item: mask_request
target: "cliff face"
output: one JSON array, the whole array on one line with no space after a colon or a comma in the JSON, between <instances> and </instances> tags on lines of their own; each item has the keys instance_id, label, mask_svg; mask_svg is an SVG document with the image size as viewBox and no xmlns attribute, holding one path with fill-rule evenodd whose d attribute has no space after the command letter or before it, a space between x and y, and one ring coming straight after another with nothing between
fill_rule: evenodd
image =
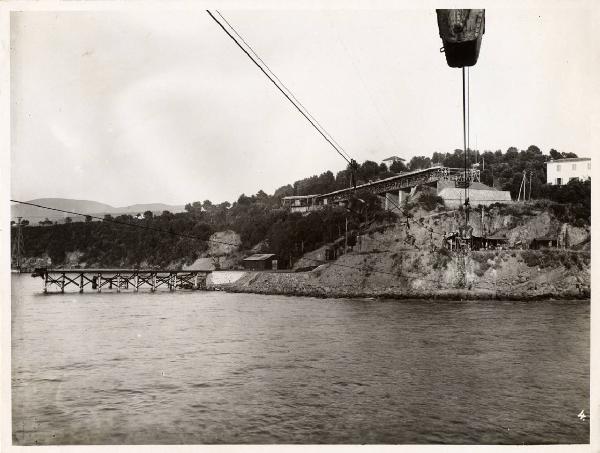
<instances>
[{"instance_id":1,"label":"cliff face","mask_svg":"<svg viewBox=\"0 0 600 453\"><path fill-rule=\"evenodd\" d=\"M483 214L483 219L472 212L470 221L475 235L485 234L504 236L508 242L508 249L502 250L474 251L464 254L442 250L442 237L439 232L455 230L464 220L462 211L436 212L414 211L408 227L405 221L363 235L353 250L334 261L325 261L325 247L307 254L296 265L297 269L324 263L309 272L272 273L249 273L226 288L233 291L343 297L450 298L473 299L500 298L532 299L539 298L589 298L590 278L590 251L561 248L545 250L520 250L536 237L550 236L559 237L559 244L575 246L589 242L589 231L559 222L546 211L540 210L527 213L501 213L495 208Z\"/></svg>"},{"instance_id":2,"label":"cliff face","mask_svg":"<svg viewBox=\"0 0 600 453\"><path fill-rule=\"evenodd\" d=\"M401 255L367 253L361 254L352 252L331 263L324 264L309 272L284 273L248 272L235 283L226 285L221 288L232 291L273 294L301 295L323 297L382 297L407 298L511 299L572 298L589 298L590 290L589 253L581 252L498 251L494 252L472 252L470 256L447 257L445 262L418 252L407 252Z\"/></svg>"}]
</instances>

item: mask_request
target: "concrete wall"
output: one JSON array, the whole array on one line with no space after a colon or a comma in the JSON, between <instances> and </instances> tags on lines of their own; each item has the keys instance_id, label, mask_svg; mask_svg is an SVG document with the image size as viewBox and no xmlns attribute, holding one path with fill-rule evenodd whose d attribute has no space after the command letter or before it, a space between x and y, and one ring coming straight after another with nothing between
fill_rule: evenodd
<instances>
[{"instance_id":1,"label":"concrete wall","mask_svg":"<svg viewBox=\"0 0 600 453\"><path fill-rule=\"evenodd\" d=\"M244 271L214 271L208 275L206 281L207 287L214 285L229 284L234 283L247 273Z\"/></svg>"},{"instance_id":2,"label":"concrete wall","mask_svg":"<svg viewBox=\"0 0 600 453\"><path fill-rule=\"evenodd\" d=\"M571 161L567 160L559 160L547 162L547 183L549 184L558 185L558 179L561 178L560 185L564 185L568 183L571 178L577 178L581 180L586 180L591 177L592 170L591 169L591 159Z\"/></svg>"}]
</instances>

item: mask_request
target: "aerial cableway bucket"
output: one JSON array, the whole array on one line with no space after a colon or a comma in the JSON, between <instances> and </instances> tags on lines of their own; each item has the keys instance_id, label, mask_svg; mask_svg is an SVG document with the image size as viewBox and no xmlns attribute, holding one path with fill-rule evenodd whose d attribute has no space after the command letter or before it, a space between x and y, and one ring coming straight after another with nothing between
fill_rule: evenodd
<instances>
[{"instance_id":1,"label":"aerial cableway bucket","mask_svg":"<svg viewBox=\"0 0 600 453\"><path fill-rule=\"evenodd\" d=\"M457 68L462 67L473 66L477 63L483 35L485 31L485 9L437 9L436 12L440 36L443 42L443 47L439 50L445 53L447 63L451 67Z\"/></svg>"}]
</instances>

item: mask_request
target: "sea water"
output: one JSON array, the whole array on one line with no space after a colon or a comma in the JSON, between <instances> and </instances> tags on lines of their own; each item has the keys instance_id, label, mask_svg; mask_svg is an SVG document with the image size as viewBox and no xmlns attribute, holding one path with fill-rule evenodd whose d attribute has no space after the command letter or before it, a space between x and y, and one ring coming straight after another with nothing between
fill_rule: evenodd
<instances>
[{"instance_id":1,"label":"sea water","mask_svg":"<svg viewBox=\"0 0 600 453\"><path fill-rule=\"evenodd\" d=\"M24 275L12 277L12 411L13 443L20 445L67 444L363 443L410 444L414 443L497 444L589 443L589 421L576 417L582 408L589 414L589 301L477 302L323 299L194 291L121 292L42 294L41 280Z\"/></svg>"}]
</instances>

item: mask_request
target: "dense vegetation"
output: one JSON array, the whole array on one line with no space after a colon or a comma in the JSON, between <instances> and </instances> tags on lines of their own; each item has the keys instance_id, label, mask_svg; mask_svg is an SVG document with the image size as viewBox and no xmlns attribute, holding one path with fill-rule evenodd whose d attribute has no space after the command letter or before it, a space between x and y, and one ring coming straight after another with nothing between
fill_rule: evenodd
<instances>
[{"instance_id":1,"label":"dense vegetation","mask_svg":"<svg viewBox=\"0 0 600 453\"><path fill-rule=\"evenodd\" d=\"M531 174L531 200L548 200L552 202L550 208L560 220L581 225L590 223L591 207L591 182L570 181L566 186L555 186L546 184L546 164L550 159L577 158L577 154L561 152L551 149L547 156L536 145L532 145L523 151L511 146L504 154L501 150L468 153L468 164L478 164L481 171L481 182L498 189L510 191L513 199L517 199L524 172L528 173L527 196L529 200L529 178ZM365 161L357 170L357 179L358 183L385 178L401 172L423 169L438 165L455 168L463 168L465 156L463 150L457 149L452 153L434 152L431 157L415 156L405 165L401 162L395 162L389 170L385 164L377 164L371 161ZM325 193L350 186L350 173L347 169L337 173L335 177L330 171L295 182L293 186L286 186L275 191L286 195L302 195L318 193Z\"/></svg>"},{"instance_id":2,"label":"dense vegetation","mask_svg":"<svg viewBox=\"0 0 600 453\"><path fill-rule=\"evenodd\" d=\"M271 196L262 191L250 196L243 194L233 203L214 204L209 200L187 204L184 213L173 214L166 211L160 216L153 216L149 210L140 219L124 215L114 218L107 216L103 222L92 222L89 216L85 222L67 222L61 225L41 226L28 226L23 229L26 256L39 257L47 254L55 265L64 263L68 252L79 251L84 255L79 259L89 265L104 266L137 266L144 262L154 266L165 266L177 260L191 262L207 249L206 241L215 231L232 230L240 234L243 249L248 250L254 247L277 254L285 265L304 253L342 236L347 218L349 231L355 231L364 220L389 220L395 216L382 210L375 196L367 193L358 193L348 209L331 207L305 215L293 214L281 207L281 198L290 195L318 194L349 187L351 179L349 168L335 174L328 171L279 188ZM549 155L545 155L534 145L526 150L508 149L506 153L486 151L474 157L480 163L482 182L503 190L510 190L515 199L519 189L523 171L532 172L532 199L544 204L561 220L576 224L590 224L591 197L590 182L573 181L563 187L546 185L546 163L550 158L577 157L571 153L566 154L551 150ZM358 183L385 178L404 171L411 171L435 165L461 167L464 162L463 150L456 150L452 153L433 153L432 157L415 156L406 164L397 161L388 169L386 165L368 161L360 165L356 173ZM428 211L437 207L441 201L435 194L423 194L418 203ZM142 228L120 225L112 221L134 225ZM39 222L44 225L52 222Z\"/></svg>"},{"instance_id":3,"label":"dense vegetation","mask_svg":"<svg viewBox=\"0 0 600 453\"><path fill-rule=\"evenodd\" d=\"M554 194L549 192L546 183L546 162L552 159L578 157L573 153L561 153L553 149L546 156L537 146L533 145L524 150L519 151L516 147L510 147L504 154L501 150L478 152L470 151L468 158L468 165L478 163L481 171L481 181L500 190L509 190L513 198L517 197L524 171L532 173L531 184L532 198L545 198ZM367 160L357 169L357 182L361 183L386 178L402 172L423 169L438 165L455 168L464 168L464 150L457 149L452 153L446 153L434 152L431 157L415 156L406 165L400 161L396 162L388 169L385 164L379 164ZM304 195L329 192L350 186L350 173L347 169L339 172L335 176L330 171L297 181L292 185L281 187L276 191L274 195Z\"/></svg>"},{"instance_id":4,"label":"dense vegetation","mask_svg":"<svg viewBox=\"0 0 600 453\"><path fill-rule=\"evenodd\" d=\"M54 266L65 263L69 252L79 251L83 254L78 260L89 265L104 267L135 267L144 262L151 266L165 266L177 261L191 262L200 256L207 248L207 241L215 231L232 230L240 234L243 249L247 250L259 244L259 249L276 253L282 260L282 264L287 265L303 254L337 238L344 234L346 217L351 235L364 220L384 220L392 214L383 211L374 196L367 194L357 194L365 202L357 203L361 208L350 211L344 208L332 207L314 212L304 216L281 208L279 199L261 192L251 196L242 195L230 207L228 203L214 205L209 201L188 204L184 213L173 214L167 211L158 216L153 216L151 212L145 212L143 220L126 215L114 217L107 215L103 222L71 222L49 226L35 226L23 228L26 256L33 257L49 256Z\"/></svg>"}]
</instances>

